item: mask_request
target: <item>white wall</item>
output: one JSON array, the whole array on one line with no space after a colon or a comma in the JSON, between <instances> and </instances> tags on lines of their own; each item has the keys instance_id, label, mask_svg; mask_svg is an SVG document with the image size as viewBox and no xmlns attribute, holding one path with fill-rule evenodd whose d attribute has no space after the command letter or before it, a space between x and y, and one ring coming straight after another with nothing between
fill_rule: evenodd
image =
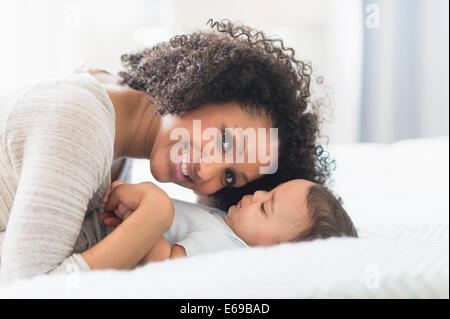
<instances>
[{"instance_id":1,"label":"white wall","mask_svg":"<svg viewBox=\"0 0 450 319\"><path fill-rule=\"evenodd\" d=\"M421 99L421 117L420 134L424 137L436 136L449 134L449 0L440 0L438 1L421 1L421 7L422 27L419 35L423 44L420 52L421 58L420 75Z\"/></svg>"},{"instance_id":2,"label":"white wall","mask_svg":"<svg viewBox=\"0 0 450 319\"><path fill-rule=\"evenodd\" d=\"M323 134L330 136L330 143L346 143L359 141L363 37L364 8L361 0L229 0L225 1L203 0L129 0L125 1L95 0L1 0L0 5L0 92L24 83L34 82L68 73L84 62L115 72L121 69L120 55L124 53L168 39L173 35L204 28L208 18L237 20L262 30L267 34L280 36L287 46L294 48L298 57L312 62L317 76L324 76L326 86L332 90L333 114L327 111L326 117L334 120L324 125ZM423 0L421 10L422 22L418 36L424 41L421 51L421 104L428 106L421 109L421 137L433 136L448 132L448 105L449 101L448 78L448 0L433 1ZM393 77L386 76L391 68L388 62L379 65L374 76L379 77L376 100L379 118L372 119L377 131L382 135L388 131L383 128L390 125L393 101L386 93L394 88ZM394 41L390 29L390 1L382 1L386 7L381 18L381 27L378 34L386 44ZM181 189L174 185L163 184L163 188L172 195L183 194L183 198L193 198L190 190ZM135 180L151 179L145 162L140 160L135 171ZM391 62L389 56L394 54L388 46L379 48L380 57ZM380 138L389 141L389 136Z\"/></svg>"},{"instance_id":3,"label":"white wall","mask_svg":"<svg viewBox=\"0 0 450 319\"><path fill-rule=\"evenodd\" d=\"M120 55L134 49L164 40L178 33L204 28L208 18L237 20L262 30L268 34L282 36L286 45L295 48L297 56L311 61L335 93L335 121L325 127L325 134L332 136L332 142L356 142L358 135L358 112L361 54L361 35L357 25L360 21L360 0L278 0L234 0L222 1L200 0L138 0L116 1L98 0L94 1L80 0L1 0L0 5L0 65L3 75L0 79L0 90L6 90L20 84L36 81L68 73L82 63L90 63L115 72L120 69Z\"/></svg>"},{"instance_id":4,"label":"white wall","mask_svg":"<svg viewBox=\"0 0 450 319\"><path fill-rule=\"evenodd\" d=\"M438 136L448 136L449 126L449 0L364 0L364 5L378 7L380 25L375 28L364 27L364 38L363 96L361 106L361 141L388 143L404 139Z\"/></svg>"}]
</instances>

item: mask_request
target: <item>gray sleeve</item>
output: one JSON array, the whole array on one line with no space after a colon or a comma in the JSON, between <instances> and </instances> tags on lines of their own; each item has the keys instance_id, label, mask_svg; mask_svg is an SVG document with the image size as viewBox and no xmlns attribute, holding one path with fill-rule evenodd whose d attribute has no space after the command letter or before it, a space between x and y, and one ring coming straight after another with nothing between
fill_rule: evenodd
<instances>
[{"instance_id":1,"label":"gray sleeve","mask_svg":"<svg viewBox=\"0 0 450 319\"><path fill-rule=\"evenodd\" d=\"M73 249L80 232L89 201L103 183L109 173L112 160L114 139L114 115L105 106L105 93L91 80L81 75L63 80L43 84L27 94L10 116L5 136L8 155L19 181L10 215L2 247L1 278L4 283L19 278L29 277L39 274L73 270L73 266L85 270L90 269L78 254L73 254Z\"/></svg>"},{"instance_id":2,"label":"gray sleeve","mask_svg":"<svg viewBox=\"0 0 450 319\"><path fill-rule=\"evenodd\" d=\"M81 253L89 249L94 246L109 234L115 227L109 227L104 224L99 219L100 209L95 209L87 214L84 218L80 233L74 247L73 252L76 253Z\"/></svg>"}]
</instances>

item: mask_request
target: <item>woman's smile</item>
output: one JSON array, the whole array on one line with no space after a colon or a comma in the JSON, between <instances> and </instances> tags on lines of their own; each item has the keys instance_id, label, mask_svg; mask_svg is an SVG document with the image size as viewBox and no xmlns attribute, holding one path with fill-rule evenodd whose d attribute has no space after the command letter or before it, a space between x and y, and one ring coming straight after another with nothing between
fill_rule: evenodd
<instances>
[{"instance_id":1,"label":"woman's smile","mask_svg":"<svg viewBox=\"0 0 450 319\"><path fill-rule=\"evenodd\" d=\"M182 173L184 176L189 178L188 165L189 160L187 152L185 149L186 148L183 148L182 153L181 169Z\"/></svg>"},{"instance_id":2,"label":"woman's smile","mask_svg":"<svg viewBox=\"0 0 450 319\"><path fill-rule=\"evenodd\" d=\"M175 177L178 181L188 181L193 182L191 165L189 159L190 157L188 145L186 143L180 150L178 154L178 158L176 160L173 164L174 167Z\"/></svg>"}]
</instances>

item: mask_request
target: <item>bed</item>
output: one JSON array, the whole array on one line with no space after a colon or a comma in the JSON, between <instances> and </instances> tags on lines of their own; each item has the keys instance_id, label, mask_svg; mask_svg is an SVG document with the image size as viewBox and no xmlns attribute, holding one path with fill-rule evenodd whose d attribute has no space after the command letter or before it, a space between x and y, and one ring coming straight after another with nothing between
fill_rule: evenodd
<instances>
[{"instance_id":1,"label":"bed","mask_svg":"<svg viewBox=\"0 0 450 319\"><path fill-rule=\"evenodd\" d=\"M406 140L390 144L343 144L330 146L329 151L336 160L333 189L343 198L345 207L356 225L360 239L337 238L301 243L290 243L265 248L261 247L232 250L151 264L131 271L98 271L52 275L43 275L30 279L17 281L6 287L0 287L0 298L449 298L449 137L424 139ZM147 160L136 160L132 162L129 181L137 182L149 179ZM195 198L191 191L172 186L163 185L172 197L192 202Z\"/></svg>"}]
</instances>

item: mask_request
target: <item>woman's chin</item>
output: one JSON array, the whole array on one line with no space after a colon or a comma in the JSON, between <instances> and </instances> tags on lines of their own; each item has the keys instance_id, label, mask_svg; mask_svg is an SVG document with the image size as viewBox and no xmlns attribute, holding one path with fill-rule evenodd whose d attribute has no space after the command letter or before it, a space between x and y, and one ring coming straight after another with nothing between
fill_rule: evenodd
<instances>
[{"instance_id":1,"label":"woman's chin","mask_svg":"<svg viewBox=\"0 0 450 319\"><path fill-rule=\"evenodd\" d=\"M158 182L162 183L173 182L172 177L171 177L169 172L163 172L155 167L156 165L152 166L150 166L150 171L153 178Z\"/></svg>"},{"instance_id":2,"label":"woman's chin","mask_svg":"<svg viewBox=\"0 0 450 319\"><path fill-rule=\"evenodd\" d=\"M167 182L171 182L178 185L183 187L186 188L193 189L193 185L186 180L187 179L181 180L175 176L171 176Z\"/></svg>"}]
</instances>

